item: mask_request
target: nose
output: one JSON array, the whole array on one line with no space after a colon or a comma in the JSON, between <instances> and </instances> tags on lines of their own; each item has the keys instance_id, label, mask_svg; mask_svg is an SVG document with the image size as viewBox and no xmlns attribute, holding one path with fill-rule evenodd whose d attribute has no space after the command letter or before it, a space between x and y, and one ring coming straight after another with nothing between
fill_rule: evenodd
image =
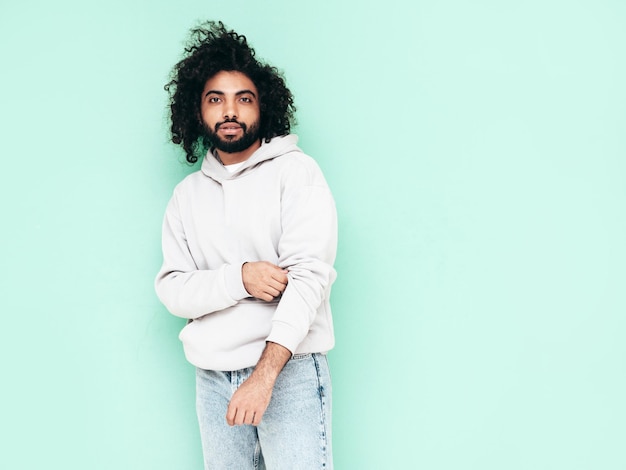
<instances>
[{"instance_id":1,"label":"nose","mask_svg":"<svg viewBox=\"0 0 626 470\"><path fill-rule=\"evenodd\" d=\"M227 100L225 101L224 112L224 118L227 119L236 119L238 114L237 111L236 101L234 100Z\"/></svg>"}]
</instances>

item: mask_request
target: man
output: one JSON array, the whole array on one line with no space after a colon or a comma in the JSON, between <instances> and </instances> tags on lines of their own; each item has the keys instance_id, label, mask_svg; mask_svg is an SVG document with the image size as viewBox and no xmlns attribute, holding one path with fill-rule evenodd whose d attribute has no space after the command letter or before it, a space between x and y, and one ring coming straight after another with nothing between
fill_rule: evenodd
<instances>
[{"instance_id":1,"label":"man","mask_svg":"<svg viewBox=\"0 0 626 470\"><path fill-rule=\"evenodd\" d=\"M336 212L332 195L317 164L296 146L297 137L289 133L295 109L292 96L278 70L258 60L245 37L225 28L223 24L210 22L194 30L184 58L174 68L171 81L166 87L170 94L172 142L182 145L190 164L203 157L201 170L189 175L176 188L166 211L163 227L163 264L155 282L158 296L172 314L189 319L180 334L187 359L196 366L197 410L206 469L331 469L331 384L325 352L335 346L329 297L336 274L333 268L337 241Z\"/></svg>"}]
</instances>

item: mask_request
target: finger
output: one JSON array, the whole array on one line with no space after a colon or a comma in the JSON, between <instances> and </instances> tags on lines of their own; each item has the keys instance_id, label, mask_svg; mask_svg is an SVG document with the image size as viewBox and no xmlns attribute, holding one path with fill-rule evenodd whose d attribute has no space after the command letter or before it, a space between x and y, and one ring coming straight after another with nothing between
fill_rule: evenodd
<instances>
[{"instance_id":1,"label":"finger","mask_svg":"<svg viewBox=\"0 0 626 470\"><path fill-rule=\"evenodd\" d=\"M233 426L235 425L235 418L237 410L234 406L233 408L229 403L229 406L227 410L226 419L228 425Z\"/></svg>"},{"instance_id":2,"label":"finger","mask_svg":"<svg viewBox=\"0 0 626 470\"><path fill-rule=\"evenodd\" d=\"M285 275L278 275L280 276L273 275L269 282L278 283L285 285L288 283L288 277Z\"/></svg>"},{"instance_id":3,"label":"finger","mask_svg":"<svg viewBox=\"0 0 626 470\"><path fill-rule=\"evenodd\" d=\"M268 301L273 299L273 297L270 292L268 287L266 285L265 287L257 289L252 295L256 298L261 300Z\"/></svg>"},{"instance_id":4,"label":"finger","mask_svg":"<svg viewBox=\"0 0 626 470\"><path fill-rule=\"evenodd\" d=\"M270 287L276 292L274 295L277 295L285 290L286 286L287 285L277 282L273 282Z\"/></svg>"},{"instance_id":5,"label":"finger","mask_svg":"<svg viewBox=\"0 0 626 470\"><path fill-rule=\"evenodd\" d=\"M276 282L282 284L287 284L288 282L288 277L285 275L281 275L275 275L268 279L268 283L271 282Z\"/></svg>"},{"instance_id":6,"label":"finger","mask_svg":"<svg viewBox=\"0 0 626 470\"><path fill-rule=\"evenodd\" d=\"M245 415L245 411L239 410L238 408L234 421L235 425L243 425L244 423Z\"/></svg>"},{"instance_id":7,"label":"finger","mask_svg":"<svg viewBox=\"0 0 626 470\"><path fill-rule=\"evenodd\" d=\"M265 292L273 297L275 297L281 293L282 292L280 289L276 288L273 286L267 286Z\"/></svg>"},{"instance_id":8,"label":"finger","mask_svg":"<svg viewBox=\"0 0 626 470\"><path fill-rule=\"evenodd\" d=\"M230 410L230 407L229 407L227 412L226 413L226 421L230 427L235 425L235 415L237 411L235 410L234 412Z\"/></svg>"},{"instance_id":9,"label":"finger","mask_svg":"<svg viewBox=\"0 0 626 470\"><path fill-rule=\"evenodd\" d=\"M248 411L247 413L246 411L245 417L243 421L243 424L252 425L254 421L254 419L255 413L252 411Z\"/></svg>"}]
</instances>

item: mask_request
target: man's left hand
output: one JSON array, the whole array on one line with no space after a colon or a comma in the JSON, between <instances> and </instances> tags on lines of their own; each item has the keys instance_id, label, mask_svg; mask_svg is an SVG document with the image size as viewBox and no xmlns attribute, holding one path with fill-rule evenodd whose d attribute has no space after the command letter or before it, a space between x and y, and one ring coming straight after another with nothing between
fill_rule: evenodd
<instances>
[{"instance_id":1,"label":"man's left hand","mask_svg":"<svg viewBox=\"0 0 626 470\"><path fill-rule=\"evenodd\" d=\"M232 426L246 424L257 426L260 422L270 402L275 382L282 369L291 356L291 352L282 345L268 341L260 359L251 375L234 393L228 407L226 417L227 423Z\"/></svg>"},{"instance_id":2,"label":"man's left hand","mask_svg":"<svg viewBox=\"0 0 626 470\"><path fill-rule=\"evenodd\" d=\"M254 377L250 377L239 387L233 395L228 407L226 417L227 422L230 426L247 424L257 426L261 421L262 417L268 406L271 398L273 387L254 379Z\"/></svg>"}]
</instances>

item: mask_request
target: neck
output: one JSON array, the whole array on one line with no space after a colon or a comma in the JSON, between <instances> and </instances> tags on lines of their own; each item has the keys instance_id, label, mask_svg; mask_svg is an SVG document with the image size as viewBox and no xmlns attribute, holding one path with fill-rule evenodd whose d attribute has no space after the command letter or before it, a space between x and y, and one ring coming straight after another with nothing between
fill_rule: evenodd
<instances>
[{"instance_id":1,"label":"neck","mask_svg":"<svg viewBox=\"0 0 626 470\"><path fill-rule=\"evenodd\" d=\"M244 161L248 159L261 145L261 140L259 139L252 145L243 151L232 153L225 152L218 149L216 151L219 158L222 164L227 165L239 163Z\"/></svg>"}]
</instances>

